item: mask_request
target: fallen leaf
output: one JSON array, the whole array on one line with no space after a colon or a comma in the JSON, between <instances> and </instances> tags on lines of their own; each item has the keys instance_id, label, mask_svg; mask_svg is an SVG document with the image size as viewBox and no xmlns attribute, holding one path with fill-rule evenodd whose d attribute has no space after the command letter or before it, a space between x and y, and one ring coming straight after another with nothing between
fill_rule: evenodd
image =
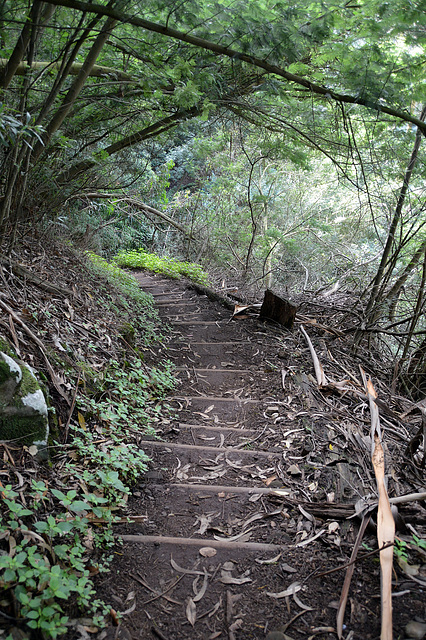
<instances>
[{"instance_id":1,"label":"fallen leaf","mask_svg":"<svg viewBox=\"0 0 426 640\"><path fill-rule=\"evenodd\" d=\"M120 622L116 612L115 610L111 608L109 612L114 626L118 626Z\"/></svg>"},{"instance_id":2,"label":"fallen leaf","mask_svg":"<svg viewBox=\"0 0 426 640\"><path fill-rule=\"evenodd\" d=\"M250 540L252 528L249 529L233 536L229 536L227 537L215 535L213 536L216 540L220 541L221 540L226 540L232 542L238 540L241 542L244 542Z\"/></svg>"},{"instance_id":3,"label":"fallen leaf","mask_svg":"<svg viewBox=\"0 0 426 640\"><path fill-rule=\"evenodd\" d=\"M252 582L251 578L244 574L239 578L231 576L231 570L221 569L221 578L218 580L224 584L233 584L240 585L248 582Z\"/></svg>"},{"instance_id":4,"label":"fallen leaf","mask_svg":"<svg viewBox=\"0 0 426 640\"><path fill-rule=\"evenodd\" d=\"M291 475L301 475L301 472L298 466L294 464L288 467L287 472L288 473Z\"/></svg>"},{"instance_id":5,"label":"fallen leaf","mask_svg":"<svg viewBox=\"0 0 426 640\"><path fill-rule=\"evenodd\" d=\"M289 565L290 564L285 563L281 563L280 568L284 571L288 573L297 573L297 569L294 568Z\"/></svg>"},{"instance_id":6,"label":"fallen leaf","mask_svg":"<svg viewBox=\"0 0 426 640\"><path fill-rule=\"evenodd\" d=\"M190 575L204 575L204 573L205 572L201 571L186 569L181 567L174 561L172 557L171 558L170 562L172 567L178 572Z\"/></svg>"},{"instance_id":7,"label":"fallen leaf","mask_svg":"<svg viewBox=\"0 0 426 640\"><path fill-rule=\"evenodd\" d=\"M276 593L266 592L267 595L276 599L280 599L284 597L287 597L291 596L301 590L302 586L297 582L293 582L286 590Z\"/></svg>"},{"instance_id":8,"label":"fallen leaf","mask_svg":"<svg viewBox=\"0 0 426 640\"><path fill-rule=\"evenodd\" d=\"M210 513L212 514L206 514L208 515L202 514L197 516L196 523L196 525L198 521L200 524L200 528L195 532L201 535L203 535L206 531L212 521L213 517L217 514Z\"/></svg>"},{"instance_id":9,"label":"fallen leaf","mask_svg":"<svg viewBox=\"0 0 426 640\"><path fill-rule=\"evenodd\" d=\"M339 528L339 523L337 522L332 522L328 524L328 533L331 534L336 532Z\"/></svg>"},{"instance_id":10,"label":"fallen leaf","mask_svg":"<svg viewBox=\"0 0 426 640\"><path fill-rule=\"evenodd\" d=\"M404 558L400 557L398 557L397 561L399 566L406 575L411 576L415 576L419 574L420 565L410 565Z\"/></svg>"},{"instance_id":11,"label":"fallen leaf","mask_svg":"<svg viewBox=\"0 0 426 640\"><path fill-rule=\"evenodd\" d=\"M200 601L204 595L206 591L208 583L208 574L206 570L204 570L204 577L203 584L199 591L196 592L195 587L197 579L198 581L198 576L196 579L193 586L194 588L194 592L195 594L193 600L194 603Z\"/></svg>"},{"instance_id":12,"label":"fallen leaf","mask_svg":"<svg viewBox=\"0 0 426 640\"><path fill-rule=\"evenodd\" d=\"M266 565L273 564L277 562L280 558L282 554L281 551L278 555L270 559L263 560L261 559L255 559L255 562L259 564Z\"/></svg>"},{"instance_id":13,"label":"fallen leaf","mask_svg":"<svg viewBox=\"0 0 426 640\"><path fill-rule=\"evenodd\" d=\"M186 616L191 625L194 626L196 621L196 606L192 598L188 598L188 603L186 609Z\"/></svg>"}]
</instances>

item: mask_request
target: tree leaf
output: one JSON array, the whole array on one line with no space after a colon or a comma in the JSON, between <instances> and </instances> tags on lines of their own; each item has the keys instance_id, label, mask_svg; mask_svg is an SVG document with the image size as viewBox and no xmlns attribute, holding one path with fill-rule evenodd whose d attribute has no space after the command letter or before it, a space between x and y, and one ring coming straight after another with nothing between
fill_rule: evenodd
<instances>
[{"instance_id":1,"label":"tree leaf","mask_svg":"<svg viewBox=\"0 0 426 640\"><path fill-rule=\"evenodd\" d=\"M189 598L188 601L186 609L186 616L191 625L194 626L196 621L196 606L192 598Z\"/></svg>"}]
</instances>

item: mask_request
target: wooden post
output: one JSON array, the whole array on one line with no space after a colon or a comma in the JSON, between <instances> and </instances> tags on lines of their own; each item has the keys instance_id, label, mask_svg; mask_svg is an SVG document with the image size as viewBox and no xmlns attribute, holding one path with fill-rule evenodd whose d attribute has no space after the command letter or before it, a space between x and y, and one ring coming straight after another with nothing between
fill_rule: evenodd
<instances>
[{"instance_id":1,"label":"wooden post","mask_svg":"<svg viewBox=\"0 0 426 640\"><path fill-rule=\"evenodd\" d=\"M264 298L260 312L260 317L268 318L277 322L287 328L292 329L297 310L296 306L274 294L271 290L267 289L265 292Z\"/></svg>"}]
</instances>

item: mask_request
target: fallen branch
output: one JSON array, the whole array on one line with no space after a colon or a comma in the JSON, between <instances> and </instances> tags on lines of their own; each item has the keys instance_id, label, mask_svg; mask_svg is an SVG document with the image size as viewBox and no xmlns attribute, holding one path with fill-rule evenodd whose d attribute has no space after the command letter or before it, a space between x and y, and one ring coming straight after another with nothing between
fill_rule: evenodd
<instances>
[{"instance_id":1,"label":"fallen branch","mask_svg":"<svg viewBox=\"0 0 426 640\"><path fill-rule=\"evenodd\" d=\"M94 65L88 75L92 77L98 77L127 82L140 83L140 79L135 78L121 70L99 65ZM40 72L46 71L57 72L61 70L62 62L40 61L34 61L30 64L24 60L17 67L15 71L15 75L22 76L26 75L29 70ZM83 63L73 63L69 69L69 75L78 75L83 67ZM9 59L4 58L0 58L0 70L5 68L9 64Z\"/></svg>"},{"instance_id":2,"label":"fallen branch","mask_svg":"<svg viewBox=\"0 0 426 640\"><path fill-rule=\"evenodd\" d=\"M22 328L36 345L39 347L43 357L52 382L55 388L61 396L67 403L69 407L72 403L61 387L59 380L45 352L45 347L41 340L36 336L17 314L0 298L0 307L4 309Z\"/></svg>"},{"instance_id":3,"label":"fallen branch","mask_svg":"<svg viewBox=\"0 0 426 640\"><path fill-rule=\"evenodd\" d=\"M134 198L116 196L108 193L91 192L87 193L74 194L67 199L69 200L78 198L99 199L111 199L115 204L124 203L129 204L141 210L152 214L160 218L181 232L188 237L192 239L194 238L193 234L182 225L174 220L168 215L141 201Z\"/></svg>"},{"instance_id":4,"label":"fallen branch","mask_svg":"<svg viewBox=\"0 0 426 640\"><path fill-rule=\"evenodd\" d=\"M346 571L345 578L342 589L339 604L336 620L336 629L339 640L342 638L343 630L343 623L350 585L359 548L364 534L370 520L370 515L363 518L351 555L350 560L347 566Z\"/></svg>"},{"instance_id":5,"label":"fallen branch","mask_svg":"<svg viewBox=\"0 0 426 640\"><path fill-rule=\"evenodd\" d=\"M311 354L314 366L318 386L323 387L327 385L327 379L324 372L314 348L312 343L302 324L300 328L308 344Z\"/></svg>"},{"instance_id":6,"label":"fallen branch","mask_svg":"<svg viewBox=\"0 0 426 640\"><path fill-rule=\"evenodd\" d=\"M381 432L378 407L374 400L377 396L376 392L370 379L365 387L370 401L371 425L372 459L376 479L379 498L377 521L377 536L380 553L381 581L381 606L382 610L381 629L381 640L392 640L393 635L392 626L392 581L393 559L393 549L390 545L394 543L395 531L395 524L390 505L385 484L385 470L384 453L381 441Z\"/></svg>"},{"instance_id":7,"label":"fallen branch","mask_svg":"<svg viewBox=\"0 0 426 640\"><path fill-rule=\"evenodd\" d=\"M21 265L12 262L3 257L1 259L1 263L10 267L15 274L24 278L36 285L39 288L50 293L64 295L68 297L74 297L74 292L70 289L54 284L52 284L44 280Z\"/></svg>"}]
</instances>

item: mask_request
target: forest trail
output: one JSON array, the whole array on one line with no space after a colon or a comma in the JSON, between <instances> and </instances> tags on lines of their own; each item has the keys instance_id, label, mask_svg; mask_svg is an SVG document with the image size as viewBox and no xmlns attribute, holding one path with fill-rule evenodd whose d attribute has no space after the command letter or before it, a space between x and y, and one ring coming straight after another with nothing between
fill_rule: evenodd
<instances>
[{"instance_id":1,"label":"forest trail","mask_svg":"<svg viewBox=\"0 0 426 640\"><path fill-rule=\"evenodd\" d=\"M165 355L175 364L181 384L168 400L176 415L170 421L160 418L156 429L160 440L141 438L138 444L152 459L149 469L129 500L129 513L135 520L117 530L124 542L114 561L111 574L98 581L99 595L125 613L116 637L169 640L247 639L335 638L335 615L345 571L325 572L347 562L358 530L357 520L349 519L358 496L354 478L364 473L338 429L345 417L336 405L326 399L325 407L309 378L313 368L307 347L298 331L293 333L254 317L232 321L232 312L186 285L143 272L135 274L143 290L153 294L161 318L173 328ZM356 565L347 617L353 638L373 639L380 636L380 583L377 559L373 556ZM397 624L398 630L422 611L421 595L410 592L410 600L398 598L394 606L401 609Z\"/></svg>"}]
</instances>

